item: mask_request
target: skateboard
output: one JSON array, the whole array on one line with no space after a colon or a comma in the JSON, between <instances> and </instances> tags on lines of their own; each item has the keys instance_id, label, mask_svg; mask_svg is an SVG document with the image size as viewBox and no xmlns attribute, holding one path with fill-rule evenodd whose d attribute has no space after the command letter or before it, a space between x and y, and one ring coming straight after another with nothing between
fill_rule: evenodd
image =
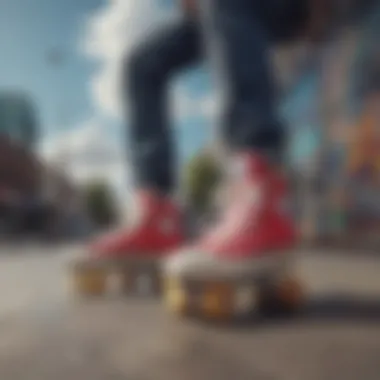
<instances>
[{"instance_id":1,"label":"skateboard","mask_svg":"<svg viewBox=\"0 0 380 380\"><path fill-rule=\"evenodd\" d=\"M183 316L193 316L208 320L227 320L243 318L252 315L290 315L298 311L303 304L304 296L304 290L301 282L294 273L291 267L279 265L263 265L251 270L244 271L240 274L236 272L230 275L214 273L208 275L206 271L199 275L182 273L178 274L166 269L164 273L163 295L165 304L173 314Z\"/></svg>"}]
</instances>

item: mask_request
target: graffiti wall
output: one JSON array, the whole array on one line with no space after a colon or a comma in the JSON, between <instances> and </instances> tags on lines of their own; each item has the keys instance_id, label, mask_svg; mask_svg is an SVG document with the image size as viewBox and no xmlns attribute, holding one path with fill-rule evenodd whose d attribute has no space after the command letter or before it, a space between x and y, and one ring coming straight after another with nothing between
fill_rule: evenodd
<instances>
[{"instance_id":1,"label":"graffiti wall","mask_svg":"<svg viewBox=\"0 0 380 380\"><path fill-rule=\"evenodd\" d=\"M370 242L380 247L380 47L378 40L380 33L380 4L368 16L357 24L344 29L324 47L319 67L308 74L286 100L284 108L285 115L291 126L291 139L290 160L304 179L311 171L315 171L315 178L310 180L307 189L307 195L303 200L303 210L312 210L302 221L312 225L314 237L332 242L349 242L353 239L361 244L365 245Z\"/></svg>"},{"instance_id":2,"label":"graffiti wall","mask_svg":"<svg viewBox=\"0 0 380 380\"><path fill-rule=\"evenodd\" d=\"M326 117L328 149L325 154L331 158L325 165L327 170L333 172L329 179L326 194L328 198L328 206L325 212L324 220L330 227L329 236L343 242L354 240L360 244L375 243L380 243L380 85L379 81L380 71L380 47L378 43L378 37L380 33L380 6L358 29L349 31L345 34L345 41L341 44L346 47L345 53L337 54L334 62L331 66L326 68L326 84L324 92L326 100L337 107ZM328 170L329 166L335 166L336 170ZM330 80L334 77L335 81Z\"/></svg>"}]
</instances>

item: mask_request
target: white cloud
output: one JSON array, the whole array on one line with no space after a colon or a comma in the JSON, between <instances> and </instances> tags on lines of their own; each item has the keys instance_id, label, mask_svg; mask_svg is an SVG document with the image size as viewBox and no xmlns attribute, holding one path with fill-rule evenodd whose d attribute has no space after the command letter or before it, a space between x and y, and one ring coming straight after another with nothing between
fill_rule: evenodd
<instances>
[{"instance_id":1,"label":"white cloud","mask_svg":"<svg viewBox=\"0 0 380 380\"><path fill-rule=\"evenodd\" d=\"M106 127L96 120L89 120L77 126L71 130L52 137L48 137L44 140L40 149L42 157L52 166L59 167L78 183L83 182L95 178L101 178L106 180L116 190L118 197L122 196L122 191L129 191L130 177L130 173L119 138L112 138L109 132L109 126Z\"/></svg>"}]
</instances>

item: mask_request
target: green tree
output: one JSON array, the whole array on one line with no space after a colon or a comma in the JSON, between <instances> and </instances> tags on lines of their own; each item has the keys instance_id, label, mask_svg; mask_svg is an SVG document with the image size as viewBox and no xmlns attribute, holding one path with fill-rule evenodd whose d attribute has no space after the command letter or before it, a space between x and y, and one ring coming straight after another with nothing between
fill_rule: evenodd
<instances>
[{"instance_id":1,"label":"green tree","mask_svg":"<svg viewBox=\"0 0 380 380\"><path fill-rule=\"evenodd\" d=\"M185 169L184 183L184 187L187 203L199 213L208 212L212 203L216 188L221 178L221 169L214 157L211 154L207 153L202 153L196 156L190 161Z\"/></svg>"},{"instance_id":2,"label":"green tree","mask_svg":"<svg viewBox=\"0 0 380 380\"><path fill-rule=\"evenodd\" d=\"M86 208L89 216L92 222L96 225L100 227L104 227L108 226L112 224L116 221L116 207L112 193L110 188L107 183L101 180L93 180L86 184L83 191Z\"/></svg>"}]
</instances>

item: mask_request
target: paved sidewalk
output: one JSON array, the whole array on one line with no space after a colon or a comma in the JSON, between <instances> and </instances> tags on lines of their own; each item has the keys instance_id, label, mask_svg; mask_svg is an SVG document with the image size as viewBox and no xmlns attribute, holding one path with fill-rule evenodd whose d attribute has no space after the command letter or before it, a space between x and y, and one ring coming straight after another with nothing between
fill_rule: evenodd
<instances>
[{"instance_id":1,"label":"paved sidewalk","mask_svg":"<svg viewBox=\"0 0 380 380\"><path fill-rule=\"evenodd\" d=\"M16 256L6 255L0 257L0 379L9 380L109 380L175 380L211 379L230 380L235 378L241 380L378 380L380 371L380 258L371 257L358 259L351 257L308 255L299 261L297 270L305 280L311 298L302 315L292 320L284 321L263 321L235 327L210 326L188 321L179 321L168 315L158 301L148 299L134 300L113 299L86 301L74 300L67 291L65 272L66 265L77 248L63 247L52 254L39 248Z\"/></svg>"}]
</instances>

